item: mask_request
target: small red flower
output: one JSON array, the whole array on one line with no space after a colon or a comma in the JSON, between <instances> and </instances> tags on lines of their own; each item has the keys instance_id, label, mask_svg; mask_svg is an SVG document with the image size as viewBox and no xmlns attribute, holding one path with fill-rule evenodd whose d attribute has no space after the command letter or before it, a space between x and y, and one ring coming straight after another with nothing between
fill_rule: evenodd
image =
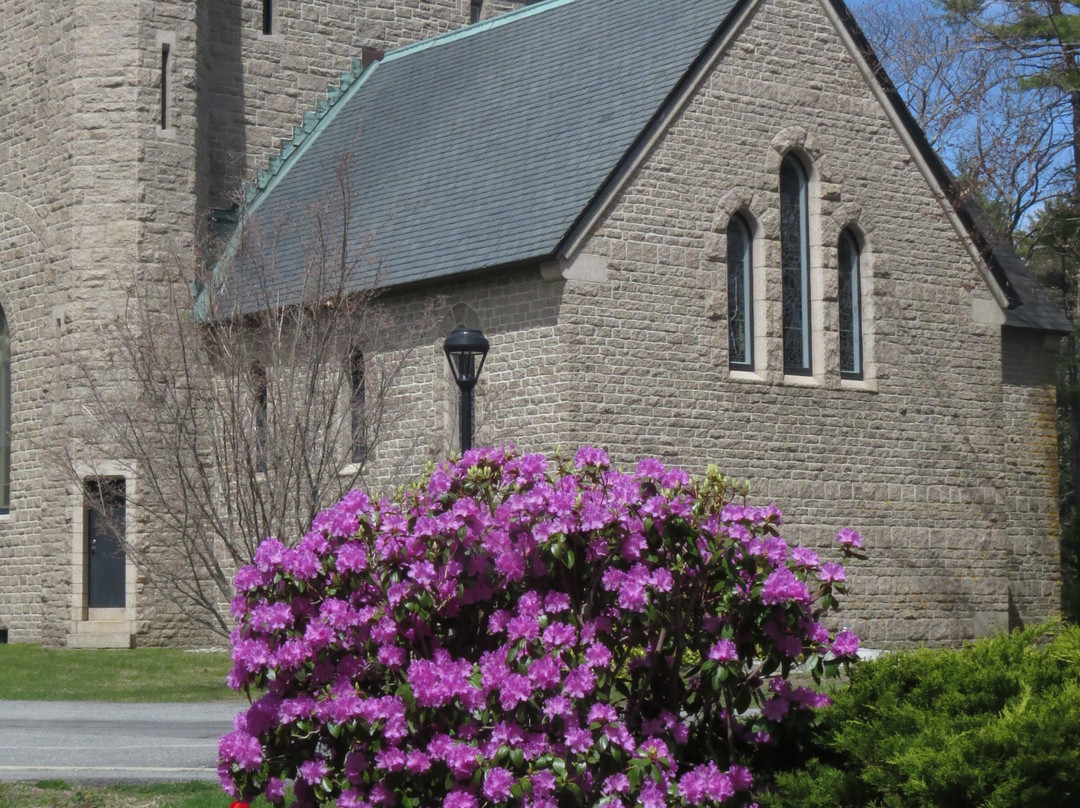
<instances>
[{"instance_id":1,"label":"small red flower","mask_svg":"<svg viewBox=\"0 0 1080 808\"><path fill-rule=\"evenodd\" d=\"M239 801L235 801L230 804L230 808L250 808L249 803Z\"/></svg>"}]
</instances>

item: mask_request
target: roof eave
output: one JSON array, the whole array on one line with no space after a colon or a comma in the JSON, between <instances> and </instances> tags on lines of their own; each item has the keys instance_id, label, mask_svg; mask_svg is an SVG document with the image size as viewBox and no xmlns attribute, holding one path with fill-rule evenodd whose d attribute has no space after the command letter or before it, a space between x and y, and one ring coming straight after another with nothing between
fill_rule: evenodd
<instances>
[{"instance_id":1,"label":"roof eave","mask_svg":"<svg viewBox=\"0 0 1080 808\"><path fill-rule=\"evenodd\" d=\"M552 257L562 261L570 261L581 248L596 225L629 181L634 172L645 160L653 148L711 71L731 40L746 20L751 10L760 0L738 0L695 59L691 63L667 96L557 244Z\"/></svg>"}]
</instances>

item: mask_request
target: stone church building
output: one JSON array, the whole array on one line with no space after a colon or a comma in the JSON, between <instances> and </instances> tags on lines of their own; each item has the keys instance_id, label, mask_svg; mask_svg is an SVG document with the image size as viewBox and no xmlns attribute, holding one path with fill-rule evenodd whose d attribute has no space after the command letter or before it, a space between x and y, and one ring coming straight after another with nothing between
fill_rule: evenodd
<instances>
[{"instance_id":1,"label":"stone church building","mask_svg":"<svg viewBox=\"0 0 1080 808\"><path fill-rule=\"evenodd\" d=\"M367 252L354 289L383 288L385 305L403 322L430 305L445 308L444 323L482 328L492 344L477 396L478 444L511 442L531 452L600 444L623 464L648 454L697 472L712 462L784 510L789 538L825 546L838 527L857 526L872 558L851 568L852 590L843 616L871 647L950 643L1050 616L1060 608L1054 374L1057 339L1071 328L1009 248L990 245L893 88L841 0L189 0L44 0L11 3L0 45L0 420L9 424L0 447L0 639L61 645L199 644L201 635L173 619L128 559L110 572L94 566L98 519L72 469L106 470L124 508L125 459L89 456L74 437L87 425L76 365L104 350L101 325L123 315L132 284L159 284L214 226L239 218L195 304L202 317L223 301L245 315L298 301L306 265L302 228L336 181L349 201L349 213L327 212ZM435 333L398 380L402 415L369 457L372 481L390 482L422 471L453 439L453 389L440 348L443 333Z\"/></svg>"}]
</instances>

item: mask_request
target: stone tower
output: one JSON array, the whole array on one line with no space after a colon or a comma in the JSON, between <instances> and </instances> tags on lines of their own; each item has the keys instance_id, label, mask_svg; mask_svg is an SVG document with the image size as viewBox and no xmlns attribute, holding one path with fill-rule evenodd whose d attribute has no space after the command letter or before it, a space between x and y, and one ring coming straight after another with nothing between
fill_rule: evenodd
<instances>
[{"instance_id":1,"label":"stone tower","mask_svg":"<svg viewBox=\"0 0 1080 808\"><path fill-rule=\"evenodd\" d=\"M115 602L98 609L88 604L86 507L70 468L108 469L109 457L90 456L74 437L88 430L79 375L111 349L100 338L100 325L121 315L132 291L189 272L212 210L229 210L255 168L354 58L377 58L379 52L454 29L522 5L515 0L4 0L7 22L0 31L0 304L10 350L10 392L0 382L0 408L10 415L10 452L0 443L0 520L0 641L85 645L128 645L142 632L139 642L199 642L183 625L152 614L152 598L129 563Z\"/></svg>"}]
</instances>

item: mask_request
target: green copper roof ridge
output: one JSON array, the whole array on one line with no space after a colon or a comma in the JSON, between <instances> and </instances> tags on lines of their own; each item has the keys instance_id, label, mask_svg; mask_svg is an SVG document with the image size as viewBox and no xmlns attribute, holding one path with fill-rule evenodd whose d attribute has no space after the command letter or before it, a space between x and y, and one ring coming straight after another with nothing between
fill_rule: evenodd
<instances>
[{"instance_id":1,"label":"green copper roof ridge","mask_svg":"<svg viewBox=\"0 0 1080 808\"><path fill-rule=\"evenodd\" d=\"M317 99L315 109L303 112L300 125L294 125L292 137L282 139L276 152L269 157L267 167L260 169L254 182L248 184L244 197L244 204L248 212L257 209L265 193L275 185L278 178L283 175L306 149L305 145L324 127L324 122L332 118L335 111L355 90L377 66L377 61L365 68L359 59L354 59L352 69L341 73L338 81L329 83L325 95Z\"/></svg>"},{"instance_id":2,"label":"green copper roof ridge","mask_svg":"<svg viewBox=\"0 0 1080 808\"><path fill-rule=\"evenodd\" d=\"M413 53L425 50L479 34L549 10L577 2L577 0L546 0L546 2L532 3L519 9L505 13L481 22L474 23L461 29L451 31L398 48L388 52L381 61L390 61L405 57Z\"/></svg>"},{"instance_id":3,"label":"green copper roof ridge","mask_svg":"<svg viewBox=\"0 0 1080 808\"><path fill-rule=\"evenodd\" d=\"M268 167L259 170L256 182L248 184L241 207L240 219L231 236L225 250L215 263L211 275L210 285L216 287L220 280L222 266L235 258L246 219L257 210L263 201L306 151L317 135L327 126L347 99L351 97L376 69L380 62L376 61L365 67L359 59L354 57L351 70L341 72L336 95L331 99L331 89L317 104L316 110L304 111L302 126L294 126L293 137L282 140L279 149L268 159ZM191 285L194 294L193 315L197 320L205 320L209 315L206 286L197 283Z\"/></svg>"},{"instance_id":4,"label":"green copper roof ridge","mask_svg":"<svg viewBox=\"0 0 1080 808\"><path fill-rule=\"evenodd\" d=\"M343 89L338 84L336 93L331 97L329 89L327 96L319 99L315 110L304 111L302 126L295 126L292 138L283 141L276 156L280 158L280 163L275 170L267 171L265 178L260 177L254 194L249 193L244 212L245 216L257 210L263 200L307 150L318 134L326 128L347 100L364 84L381 62L375 61L359 72L352 71L353 80ZM342 78L349 73L343 71Z\"/></svg>"},{"instance_id":5,"label":"green copper roof ridge","mask_svg":"<svg viewBox=\"0 0 1080 808\"><path fill-rule=\"evenodd\" d=\"M342 72L337 83L331 81L323 97L317 99L315 109L303 112L302 125L295 126L292 137L282 139L276 152L270 156L265 167L258 169L255 181L248 184L243 201L248 213L256 210L267 192L277 184L277 179L288 171L292 163L306 150L305 145L323 127L323 122L333 117L332 113L356 88L380 61L393 61L413 53L470 36L571 3L577 0L547 0L547 2L534 3L503 15L393 50L366 68L358 57L353 59L351 70Z\"/></svg>"}]
</instances>

